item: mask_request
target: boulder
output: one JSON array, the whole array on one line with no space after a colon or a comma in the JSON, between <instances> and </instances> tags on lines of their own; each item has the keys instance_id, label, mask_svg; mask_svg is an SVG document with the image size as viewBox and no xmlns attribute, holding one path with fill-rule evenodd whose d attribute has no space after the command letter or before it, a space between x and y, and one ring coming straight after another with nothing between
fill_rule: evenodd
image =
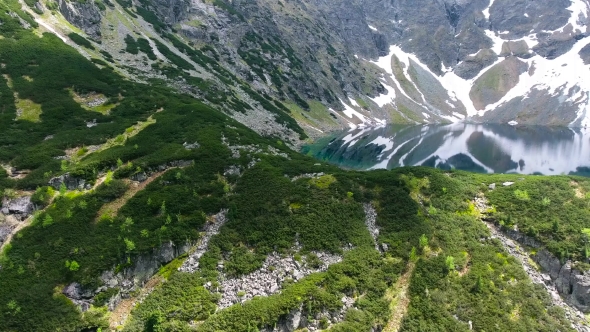
<instances>
[{"instance_id":1,"label":"boulder","mask_svg":"<svg viewBox=\"0 0 590 332\"><path fill-rule=\"evenodd\" d=\"M131 180L139 182L143 182L147 180L148 178L147 174L145 172L142 172L135 174L130 177Z\"/></svg>"},{"instance_id":2,"label":"boulder","mask_svg":"<svg viewBox=\"0 0 590 332\"><path fill-rule=\"evenodd\" d=\"M507 41L503 43L501 52L500 57L514 56L522 58L528 58L532 55L530 52L529 47L526 41L522 40L518 41Z\"/></svg>"},{"instance_id":3,"label":"boulder","mask_svg":"<svg viewBox=\"0 0 590 332\"><path fill-rule=\"evenodd\" d=\"M192 150L197 149L201 146L200 145L198 142L190 143L185 142L184 144L183 142L183 147L188 150Z\"/></svg>"},{"instance_id":4,"label":"boulder","mask_svg":"<svg viewBox=\"0 0 590 332\"><path fill-rule=\"evenodd\" d=\"M458 64L454 70L454 73L460 77L466 79L471 79L477 76L481 71L483 69L493 64L499 57L490 49L481 49L477 54L468 56L461 62Z\"/></svg>"},{"instance_id":5,"label":"boulder","mask_svg":"<svg viewBox=\"0 0 590 332\"><path fill-rule=\"evenodd\" d=\"M76 300L89 299L93 297L93 292L89 290L85 290L79 283L75 282L70 284L63 289L62 293L72 300Z\"/></svg>"},{"instance_id":6,"label":"boulder","mask_svg":"<svg viewBox=\"0 0 590 332\"><path fill-rule=\"evenodd\" d=\"M60 190L62 184L64 184L67 190L85 190L91 189L92 186L83 179L77 178L73 176L69 173L66 173L60 176L52 178L49 182L50 186L57 190Z\"/></svg>"},{"instance_id":7,"label":"boulder","mask_svg":"<svg viewBox=\"0 0 590 332\"><path fill-rule=\"evenodd\" d=\"M23 219L30 215L34 210L34 205L31 201L31 196L24 196L13 199L4 198L2 202L2 207L1 212L5 215L15 215L19 219Z\"/></svg>"}]
</instances>

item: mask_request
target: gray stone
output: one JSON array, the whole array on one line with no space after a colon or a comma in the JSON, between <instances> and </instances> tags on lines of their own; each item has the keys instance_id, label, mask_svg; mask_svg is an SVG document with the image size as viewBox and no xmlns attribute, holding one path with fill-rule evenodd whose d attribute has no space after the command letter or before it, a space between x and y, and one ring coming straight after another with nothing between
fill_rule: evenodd
<instances>
[{"instance_id":1,"label":"gray stone","mask_svg":"<svg viewBox=\"0 0 590 332\"><path fill-rule=\"evenodd\" d=\"M588 44L580 50L579 54L580 56L583 60L586 65L589 65L590 63L590 44Z\"/></svg>"},{"instance_id":2,"label":"gray stone","mask_svg":"<svg viewBox=\"0 0 590 332\"><path fill-rule=\"evenodd\" d=\"M101 35L100 28L102 16L102 12L94 1L81 2L64 0L58 0L58 4L59 10L67 21L84 31L87 34L93 38L100 39Z\"/></svg>"},{"instance_id":3,"label":"gray stone","mask_svg":"<svg viewBox=\"0 0 590 332\"><path fill-rule=\"evenodd\" d=\"M196 142L192 143L188 143L186 142L184 143L183 144L184 148L188 150L192 150L196 149L200 147L200 144Z\"/></svg>"},{"instance_id":4,"label":"gray stone","mask_svg":"<svg viewBox=\"0 0 590 332\"><path fill-rule=\"evenodd\" d=\"M31 197L29 196L17 197L19 198L10 199L4 198L2 202L2 207L1 212L5 215L16 215L18 219L23 219L30 215L35 209L34 205L31 201Z\"/></svg>"},{"instance_id":5,"label":"gray stone","mask_svg":"<svg viewBox=\"0 0 590 332\"><path fill-rule=\"evenodd\" d=\"M495 190L496 188L496 184L494 183L491 184L487 187L491 190Z\"/></svg>"},{"instance_id":6,"label":"gray stone","mask_svg":"<svg viewBox=\"0 0 590 332\"><path fill-rule=\"evenodd\" d=\"M76 300L89 299L93 297L93 292L90 290L84 289L79 283L75 282L70 284L63 289L62 293L68 297L68 298Z\"/></svg>"},{"instance_id":7,"label":"gray stone","mask_svg":"<svg viewBox=\"0 0 590 332\"><path fill-rule=\"evenodd\" d=\"M77 178L73 176L69 173L66 173L62 175L51 179L48 184L55 189L59 190L62 184L64 184L67 190L86 190L91 188L91 185L87 183L84 179Z\"/></svg>"},{"instance_id":8,"label":"gray stone","mask_svg":"<svg viewBox=\"0 0 590 332\"><path fill-rule=\"evenodd\" d=\"M472 55L468 56L454 68L454 73L460 77L466 79L471 79L477 76L481 71L483 69L489 66L498 60L498 56L490 49L481 49L476 55Z\"/></svg>"},{"instance_id":9,"label":"gray stone","mask_svg":"<svg viewBox=\"0 0 590 332\"><path fill-rule=\"evenodd\" d=\"M131 180L139 182L143 182L147 180L148 178L147 174L145 172L142 172L135 174L130 177Z\"/></svg>"}]
</instances>

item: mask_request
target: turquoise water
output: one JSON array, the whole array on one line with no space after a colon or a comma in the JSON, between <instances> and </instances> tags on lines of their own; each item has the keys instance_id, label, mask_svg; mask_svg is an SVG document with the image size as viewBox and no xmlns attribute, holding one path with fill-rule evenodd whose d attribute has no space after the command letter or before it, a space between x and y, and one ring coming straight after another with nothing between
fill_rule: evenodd
<instances>
[{"instance_id":1,"label":"turquoise water","mask_svg":"<svg viewBox=\"0 0 590 332\"><path fill-rule=\"evenodd\" d=\"M443 125L392 125L375 128L358 128L331 135L318 140L314 144L303 147L302 152L323 161L335 164L345 168L361 170L380 169L390 169L403 166L427 166L445 169L457 169L485 173L510 173L554 175L559 174L573 174L590 176L590 131L577 128L533 126L518 126L485 124L460 124Z\"/></svg>"}]
</instances>

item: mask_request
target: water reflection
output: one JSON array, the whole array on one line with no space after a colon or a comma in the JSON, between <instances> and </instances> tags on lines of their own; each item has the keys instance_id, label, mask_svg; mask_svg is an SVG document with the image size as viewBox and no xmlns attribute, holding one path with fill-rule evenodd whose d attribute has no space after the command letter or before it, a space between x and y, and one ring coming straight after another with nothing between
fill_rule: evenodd
<instances>
[{"instance_id":1,"label":"water reflection","mask_svg":"<svg viewBox=\"0 0 590 332\"><path fill-rule=\"evenodd\" d=\"M590 176L590 133L576 128L532 126L487 125L467 124L452 124L446 125L402 126L394 125L377 128L360 128L321 139L314 144L303 148L303 152L321 160L348 168L366 170L422 165L446 169L453 168L477 172L492 173L555 174L574 174Z\"/></svg>"}]
</instances>

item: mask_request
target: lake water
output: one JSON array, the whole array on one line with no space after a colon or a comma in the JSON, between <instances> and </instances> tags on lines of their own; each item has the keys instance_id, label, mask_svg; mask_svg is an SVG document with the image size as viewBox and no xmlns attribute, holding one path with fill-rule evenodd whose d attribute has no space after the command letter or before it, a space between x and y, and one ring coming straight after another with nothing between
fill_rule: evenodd
<instances>
[{"instance_id":1,"label":"lake water","mask_svg":"<svg viewBox=\"0 0 590 332\"><path fill-rule=\"evenodd\" d=\"M335 164L345 168L361 170L380 169L389 169L402 166L416 166L420 165L448 169L452 168L483 173L512 173L553 175L558 174L572 174L590 176L590 131L577 128L530 126L517 126L490 124L469 124L457 123L445 125L416 125L412 126L392 125L375 128L358 128L319 139L314 144L303 147L302 152L323 161Z\"/></svg>"}]
</instances>

